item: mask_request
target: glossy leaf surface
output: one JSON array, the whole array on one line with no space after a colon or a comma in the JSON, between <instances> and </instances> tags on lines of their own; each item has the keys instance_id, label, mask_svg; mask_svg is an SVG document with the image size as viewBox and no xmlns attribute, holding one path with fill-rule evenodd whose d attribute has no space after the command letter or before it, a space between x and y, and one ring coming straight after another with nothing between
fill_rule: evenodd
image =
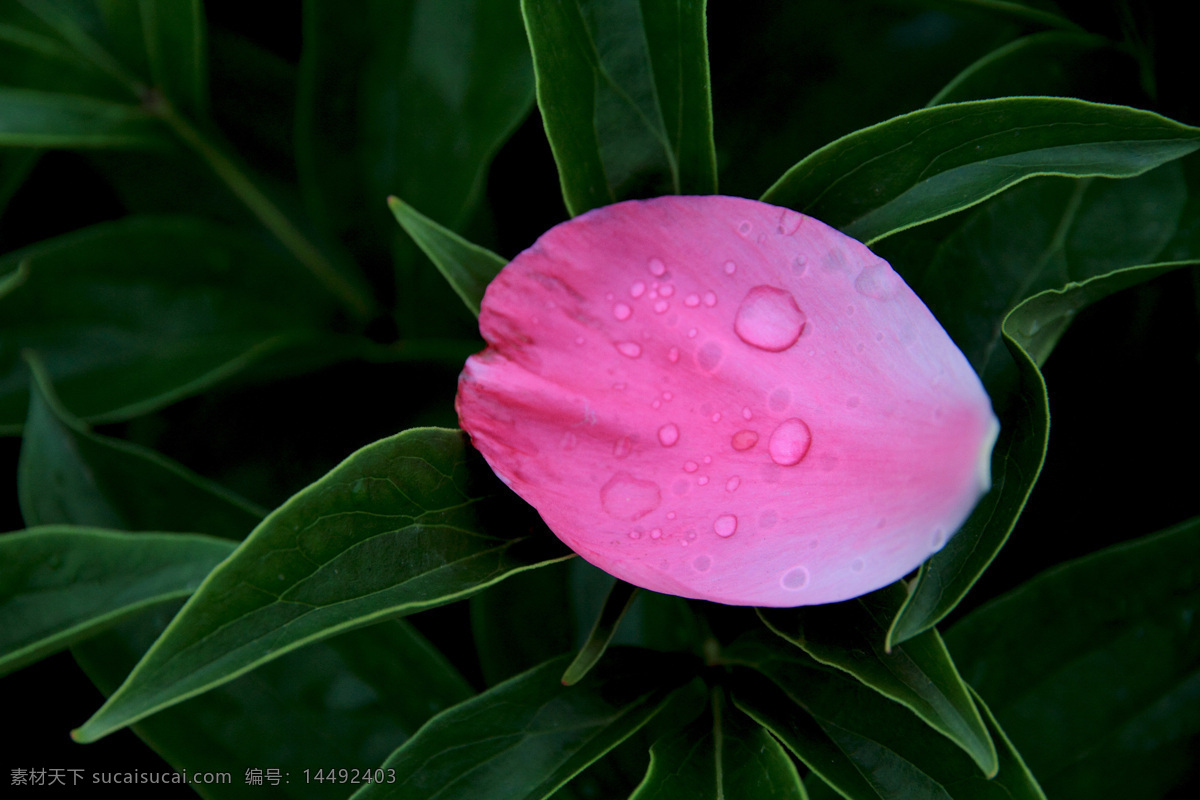
<instances>
[{"instance_id":1,"label":"glossy leaf surface","mask_svg":"<svg viewBox=\"0 0 1200 800\"><path fill-rule=\"evenodd\" d=\"M643 3L633 0L602 3L523 0L522 7L534 59L538 103L557 164L564 198L572 216L627 198L667 194L714 194L717 188L705 28L705 1L696 0Z\"/></svg>"},{"instance_id":2,"label":"glossy leaf surface","mask_svg":"<svg viewBox=\"0 0 1200 800\"><path fill-rule=\"evenodd\" d=\"M46 656L148 606L190 595L211 569L231 553L234 544L202 535L145 533L136 535L98 529L70 526L45 526L0 536L0 654L0 673L6 673Z\"/></svg>"},{"instance_id":3,"label":"glossy leaf surface","mask_svg":"<svg viewBox=\"0 0 1200 800\"><path fill-rule=\"evenodd\" d=\"M220 570L214 572L108 703L75 733L78 740L88 741L226 681L299 646L375 621L464 598L509 575L566 557L554 540L520 513L458 431L417 428L367 446L270 514Z\"/></svg>"},{"instance_id":4,"label":"glossy leaf surface","mask_svg":"<svg viewBox=\"0 0 1200 800\"><path fill-rule=\"evenodd\" d=\"M996 749L962 679L936 630L929 630L886 651L884 647L888 626L908 594L901 583L844 603L793 609L762 609L759 614L773 631L821 663L841 669L881 694L909 708L926 723L960 746L974 760L985 775L993 776L998 768Z\"/></svg>"},{"instance_id":5,"label":"glossy leaf surface","mask_svg":"<svg viewBox=\"0 0 1200 800\"><path fill-rule=\"evenodd\" d=\"M1200 734L1200 649L1193 623L1200 601L1200 520L1194 519L1161 533L1125 543L1053 568L964 618L946 637L967 678L989 702L1052 796L1069 800L1106 795L1145 799L1161 797L1188 771Z\"/></svg>"},{"instance_id":6,"label":"glossy leaf surface","mask_svg":"<svg viewBox=\"0 0 1200 800\"><path fill-rule=\"evenodd\" d=\"M428 724L385 762L384 769L395 769L396 782L371 784L354 794L356 800L387 798L489 797L495 800L538 799L547 797L587 765L598 759L651 719L669 699L672 691L692 677L678 660L643 651L614 651L581 683L565 688L559 680L567 660L555 659L491 689L434 717Z\"/></svg>"},{"instance_id":7,"label":"glossy leaf surface","mask_svg":"<svg viewBox=\"0 0 1200 800\"><path fill-rule=\"evenodd\" d=\"M1019 182L1038 175L1133 177L1200 148L1200 131L1147 111L1062 98L1007 98L936 106L907 114L840 138L798 163L760 198L813 216L868 244L978 203Z\"/></svg>"}]
</instances>

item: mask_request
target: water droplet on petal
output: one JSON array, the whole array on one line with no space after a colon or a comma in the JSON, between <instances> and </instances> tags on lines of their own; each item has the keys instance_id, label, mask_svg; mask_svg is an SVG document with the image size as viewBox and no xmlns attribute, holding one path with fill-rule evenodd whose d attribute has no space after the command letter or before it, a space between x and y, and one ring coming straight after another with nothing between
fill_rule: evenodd
<instances>
[{"instance_id":1,"label":"water droplet on petal","mask_svg":"<svg viewBox=\"0 0 1200 800\"><path fill-rule=\"evenodd\" d=\"M757 443L759 439L759 435L756 431L750 430L741 430L733 435L731 442L734 449L740 451L744 451L753 448Z\"/></svg>"},{"instance_id":2,"label":"water droplet on petal","mask_svg":"<svg viewBox=\"0 0 1200 800\"><path fill-rule=\"evenodd\" d=\"M693 473L698 470L699 466L696 462L692 461L687 461L683 466L684 471L689 473Z\"/></svg>"},{"instance_id":3,"label":"water droplet on petal","mask_svg":"<svg viewBox=\"0 0 1200 800\"><path fill-rule=\"evenodd\" d=\"M752 224L748 221L742 221L738 227L738 232L744 236L749 235L752 229Z\"/></svg>"},{"instance_id":4,"label":"water droplet on petal","mask_svg":"<svg viewBox=\"0 0 1200 800\"><path fill-rule=\"evenodd\" d=\"M752 420L753 416L751 409L747 406L742 408L742 414L743 418L747 420Z\"/></svg>"},{"instance_id":5,"label":"water droplet on petal","mask_svg":"<svg viewBox=\"0 0 1200 800\"><path fill-rule=\"evenodd\" d=\"M722 416L719 412L712 414L711 420L714 424L721 420Z\"/></svg>"},{"instance_id":6,"label":"water droplet on petal","mask_svg":"<svg viewBox=\"0 0 1200 800\"><path fill-rule=\"evenodd\" d=\"M803 255L799 255L793 259L791 267L794 274L799 277L803 277L807 273L808 265L807 258Z\"/></svg>"},{"instance_id":7,"label":"water droplet on petal","mask_svg":"<svg viewBox=\"0 0 1200 800\"><path fill-rule=\"evenodd\" d=\"M688 331L688 338L695 338L698 332L697 328L693 328Z\"/></svg>"},{"instance_id":8,"label":"water droplet on petal","mask_svg":"<svg viewBox=\"0 0 1200 800\"><path fill-rule=\"evenodd\" d=\"M694 308L700 305L700 296L695 293L689 293L684 300L685 307Z\"/></svg>"},{"instance_id":9,"label":"water droplet on petal","mask_svg":"<svg viewBox=\"0 0 1200 800\"><path fill-rule=\"evenodd\" d=\"M946 537L944 532L940 527L934 530L931 540L931 546L935 552L943 548L946 542Z\"/></svg>"},{"instance_id":10,"label":"water droplet on petal","mask_svg":"<svg viewBox=\"0 0 1200 800\"><path fill-rule=\"evenodd\" d=\"M657 258L652 258L648 263L649 270L654 276L659 277L664 276L666 269L664 262Z\"/></svg>"},{"instance_id":11,"label":"water droplet on petal","mask_svg":"<svg viewBox=\"0 0 1200 800\"><path fill-rule=\"evenodd\" d=\"M731 260L725 262L724 267L724 271L726 275L733 275L736 270L736 263Z\"/></svg>"},{"instance_id":12,"label":"water droplet on petal","mask_svg":"<svg viewBox=\"0 0 1200 800\"><path fill-rule=\"evenodd\" d=\"M668 391L664 391L662 395L662 399L668 402L673 399L673 394Z\"/></svg>"},{"instance_id":13,"label":"water droplet on petal","mask_svg":"<svg viewBox=\"0 0 1200 800\"><path fill-rule=\"evenodd\" d=\"M709 480L708 476L702 476L697 479L697 485L704 486L708 484Z\"/></svg>"},{"instance_id":14,"label":"water droplet on petal","mask_svg":"<svg viewBox=\"0 0 1200 800\"><path fill-rule=\"evenodd\" d=\"M673 512L668 512L667 516L666 514L668 520L672 520L676 519L676 512L672 511Z\"/></svg>"},{"instance_id":15,"label":"water droplet on petal","mask_svg":"<svg viewBox=\"0 0 1200 800\"><path fill-rule=\"evenodd\" d=\"M727 538L733 535L737 529L738 521L736 516L727 514L718 517L714 523L714 532L723 538Z\"/></svg>"},{"instance_id":16,"label":"water droplet on petal","mask_svg":"<svg viewBox=\"0 0 1200 800\"><path fill-rule=\"evenodd\" d=\"M659 428L658 433L658 437L661 444L665 447L670 447L675 445L679 438L679 428L673 423L668 423Z\"/></svg>"},{"instance_id":17,"label":"water droplet on petal","mask_svg":"<svg viewBox=\"0 0 1200 800\"><path fill-rule=\"evenodd\" d=\"M631 440L627 437L623 437L614 442L613 452L614 458L622 459L626 457L631 453L632 447Z\"/></svg>"},{"instance_id":18,"label":"water droplet on petal","mask_svg":"<svg viewBox=\"0 0 1200 800\"><path fill-rule=\"evenodd\" d=\"M661 408L662 403L661 399L656 398L652 401L651 405L653 409L657 409Z\"/></svg>"},{"instance_id":19,"label":"water droplet on petal","mask_svg":"<svg viewBox=\"0 0 1200 800\"><path fill-rule=\"evenodd\" d=\"M627 341L622 341L615 344L616 349L623 355L630 358L637 358L641 355L642 351L641 345L635 342Z\"/></svg>"},{"instance_id":20,"label":"water droplet on petal","mask_svg":"<svg viewBox=\"0 0 1200 800\"><path fill-rule=\"evenodd\" d=\"M704 305L708 307L715 307L718 301L717 295L712 291L706 291L703 297Z\"/></svg>"},{"instance_id":21,"label":"water droplet on petal","mask_svg":"<svg viewBox=\"0 0 1200 800\"><path fill-rule=\"evenodd\" d=\"M634 521L645 516L656 509L661 501L661 490L655 482L636 478L626 472L619 472L600 489L600 497L602 506L607 513L616 518Z\"/></svg>"},{"instance_id":22,"label":"water droplet on petal","mask_svg":"<svg viewBox=\"0 0 1200 800\"><path fill-rule=\"evenodd\" d=\"M783 209L778 227L778 232L785 235L794 235L799 228L803 220L803 216L791 209Z\"/></svg>"},{"instance_id":23,"label":"water droplet on petal","mask_svg":"<svg viewBox=\"0 0 1200 800\"><path fill-rule=\"evenodd\" d=\"M855 572L859 572L863 571L865 567L865 562L861 559L855 559L851 564L851 570Z\"/></svg>"},{"instance_id":24,"label":"water droplet on petal","mask_svg":"<svg viewBox=\"0 0 1200 800\"><path fill-rule=\"evenodd\" d=\"M807 424L797 418L792 418L781 423L771 435L768 445L768 450L773 461L782 466L792 466L797 464L804 458L808 451L811 443L811 432Z\"/></svg>"},{"instance_id":25,"label":"water droplet on petal","mask_svg":"<svg viewBox=\"0 0 1200 800\"><path fill-rule=\"evenodd\" d=\"M671 284L665 284L659 288L659 292L662 297L669 297L673 296L674 292L674 286Z\"/></svg>"},{"instance_id":26,"label":"water droplet on petal","mask_svg":"<svg viewBox=\"0 0 1200 800\"><path fill-rule=\"evenodd\" d=\"M703 457L703 463L706 464L711 464L712 462L712 457L707 455Z\"/></svg>"},{"instance_id":27,"label":"water droplet on petal","mask_svg":"<svg viewBox=\"0 0 1200 800\"><path fill-rule=\"evenodd\" d=\"M639 298L646 292L646 284L641 281L637 281L630 287L630 293L633 298Z\"/></svg>"},{"instance_id":28,"label":"water droplet on petal","mask_svg":"<svg viewBox=\"0 0 1200 800\"><path fill-rule=\"evenodd\" d=\"M657 539L661 538L662 532L659 528L651 529L650 536L653 539Z\"/></svg>"},{"instance_id":29,"label":"water droplet on petal","mask_svg":"<svg viewBox=\"0 0 1200 800\"><path fill-rule=\"evenodd\" d=\"M863 268L855 279L854 284L856 291L865 296L880 300L887 300L895 295L899 287L899 278L887 263L883 261L878 261Z\"/></svg>"},{"instance_id":30,"label":"water droplet on petal","mask_svg":"<svg viewBox=\"0 0 1200 800\"><path fill-rule=\"evenodd\" d=\"M640 531L634 530L629 533L629 538L635 540L640 539L641 535Z\"/></svg>"},{"instance_id":31,"label":"water droplet on petal","mask_svg":"<svg viewBox=\"0 0 1200 800\"><path fill-rule=\"evenodd\" d=\"M581 337L576 337L575 342L576 345L582 345L586 342L585 341L584 337L580 336Z\"/></svg>"},{"instance_id":32,"label":"water droplet on petal","mask_svg":"<svg viewBox=\"0 0 1200 800\"><path fill-rule=\"evenodd\" d=\"M782 588L789 590L797 590L801 589L807 584L809 576L807 569L803 567L795 567L785 572L780 581Z\"/></svg>"},{"instance_id":33,"label":"water droplet on petal","mask_svg":"<svg viewBox=\"0 0 1200 800\"><path fill-rule=\"evenodd\" d=\"M712 564L712 560L710 556L706 555L700 555L693 560L692 565L695 570L699 572L705 572L709 570Z\"/></svg>"},{"instance_id":34,"label":"water droplet on petal","mask_svg":"<svg viewBox=\"0 0 1200 800\"><path fill-rule=\"evenodd\" d=\"M751 289L739 307L735 319L735 332L746 344L771 352L780 352L794 345L803 331L807 318L799 308L791 293L775 287L760 285Z\"/></svg>"},{"instance_id":35,"label":"water droplet on petal","mask_svg":"<svg viewBox=\"0 0 1200 800\"><path fill-rule=\"evenodd\" d=\"M656 301L654 305L654 311L659 314L665 313L669 309L669 305L668 301L659 299L661 300Z\"/></svg>"},{"instance_id":36,"label":"water droplet on petal","mask_svg":"<svg viewBox=\"0 0 1200 800\"><path fill-rule=\"evenodd\" d=\"M735 475L729 478L725 486L726 492L734 492L740 485L740 477Z\"/></svg>"},{"instance_id":37,"label":"water droplet on petal","mask_svg":"<svg viewBox=\"0 0 1200 800\"><path fill-rule=\"evenodd\" d=\"M668 360L672 363L678 363L680 356L680 350L676 347L671 347L668 352Z\"/></svg>"},{"instance_id":38,"label":"water droplet on petal","mask_svg":"<svg viewBox=\"0 0 1200 800\"><path fill-rule=\"evenodd\" d=\"M630 318L632 314L632 309L627 305L623 303L617 303L612 309L614 317L619 321L624 321Z\"/></svg>"},{"instance_id":39,"label":"water droplet on petal","mask_svg":"<svg viewBox=\"0 0 1200 800\"><path fill-rule=\"evenodd\" d=\"M708 342L699 349L696 356L697 363L704 371L709 372L715 371L719 365L723 355L723 351L719 344L715 342Z\"/></svg>"}]
</instances>

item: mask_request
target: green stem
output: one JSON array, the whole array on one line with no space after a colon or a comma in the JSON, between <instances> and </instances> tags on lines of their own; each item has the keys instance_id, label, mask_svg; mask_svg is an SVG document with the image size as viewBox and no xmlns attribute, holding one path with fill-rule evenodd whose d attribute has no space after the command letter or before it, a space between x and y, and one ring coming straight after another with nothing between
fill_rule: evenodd
<instances>
[{"instance_id":1,"label":"green stem","mask_svg":"<svg viewBox=\"0 0 1200 800\"><path fill-rule=\"evenodd\" d=\"M190 147L206 162L227 186L260 221L295 257L315 278L336 296L359 321L366 321L375 311L373 300L339 272L323 254L259 188L243 170L214 143L177 112L169 101L160 96L144 100L145 107L157 115Z\"/></svg>"},{"instance_id":2,"label":"green stem","mask_svg":"<svg viewBox=\"0 0 1200 800\"><path fill-rule=\"evenodd\" d=\"M585 643L565 672L561 680L562 684L568 686L573 685L582 679L600 659L614 636L621 620L637 594L638 588L618 579L608 594L603 607Z\"/></svg>"}]
</instances>

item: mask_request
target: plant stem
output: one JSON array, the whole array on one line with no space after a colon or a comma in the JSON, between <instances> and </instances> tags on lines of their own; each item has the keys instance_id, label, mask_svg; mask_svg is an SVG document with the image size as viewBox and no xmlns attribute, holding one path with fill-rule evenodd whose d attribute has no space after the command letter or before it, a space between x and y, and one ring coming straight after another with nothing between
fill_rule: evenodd
<instances>
[{"instance_id":1,"label":"plant stem","mask_svg":"<svg viewBox=\"0 0 1200 800\"><path fill-rule=\"evenodd\" d=\"M158 116L191 148L206 162L226 185L261 222L323 286L332 292L357 320L365 321L373 315L376 307L371 297L345 277L266 195L235 162L177 111L167 99L156 94L143 99L145 107Z\"/></svg>"}]
</instances>

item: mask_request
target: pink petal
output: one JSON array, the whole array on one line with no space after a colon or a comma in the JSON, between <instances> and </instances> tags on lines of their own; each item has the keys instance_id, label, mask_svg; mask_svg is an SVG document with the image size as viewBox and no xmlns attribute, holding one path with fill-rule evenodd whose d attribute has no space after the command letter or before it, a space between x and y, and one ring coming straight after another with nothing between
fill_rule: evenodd
<instances>
[{"instance_id":1,"label":"pink petal","mask_svg":"<svg viewBox=\"0 0 1200 800\"><path fill-rule=\"evenodd\" d=\"M741 198L710 196L631 201L601 208L553 228L507 266L487 289L479 324L489 347L466 362L456 403L462 425L499 477L536 508L554 533L582 557L616 577L654 591L736 605L792 606L841 601L884 586L908 573L945 544L989 486L990 452L999 428L986 394L967 361L922 302L889 266L861 244L797 212Z\"/></svg>"}]
</instances>

